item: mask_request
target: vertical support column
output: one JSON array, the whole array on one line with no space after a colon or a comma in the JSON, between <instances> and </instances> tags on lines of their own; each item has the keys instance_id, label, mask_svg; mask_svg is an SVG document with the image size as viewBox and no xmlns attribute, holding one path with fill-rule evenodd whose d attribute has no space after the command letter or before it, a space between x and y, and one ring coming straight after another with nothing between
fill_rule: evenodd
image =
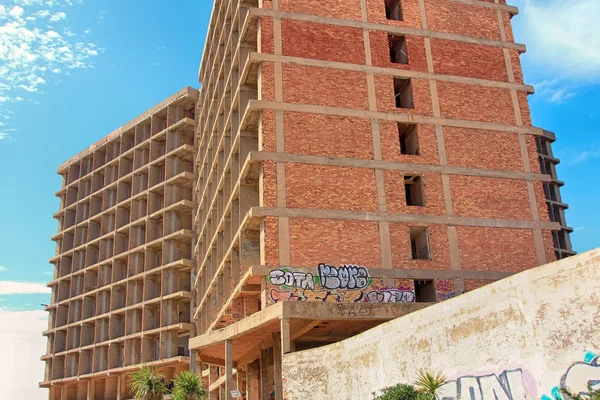
<instances>
[{"instance_id":1,"label":"vertical support column","mask_svg":"<svg viewBox=\"0 0 600 400\"><path fill-rule=\"evenodd\" d=\"M447 230L451 265L452 269L458 271L462 269L461 264L459 247L457 230L455 226L447 226ZM450 178L448 174L442 172L441 176L444 202L447 216L454 216L451 186ZM438 151L439 162L441 166L447 166L448 162L445 144L443 125L435 125L436 140ZM437 84L437 80L429 79L433 113L434 117L442 117ZM424 38L426 56L428 72L434 74L434 69L433 58L430 38ZM428 29L428 24L425 4L425 0L419 0L421 19L423 29ZM462 278L456 278L453 280L454 292L459 293L464 292L464 282Z\"/></svg>"},{"instance_id":2,"label":"vertical support column","mask_svg":"<svg viewBox=\"0 0 600 400\"><path fill-rule=\"evenodd\" d=\"M270 350L266 349L261 350L260 365L260 377L261 395L261 399L269 399L270 395L270 391L272 386L272 382L269 382L269 368L270 364L269 355L269 351Z\"/></svg>"},{"instance_id":3,"label":"vertical support column","mask_svg":"<svg viewBox=\"0 0 600 400\"><path fill-rule=\"evenodd\" d=\"M199 373L201 372L199 366L200 363L197 360L197 352L193 350L190 350L191 353L194 353L192 354L190 354L190 369L192 372Z\"/></svg>"},{"instance_id":4,"label":"vertical support column","mask_svg":"<svg viewBox=\"0 0 600 400\"><path fill-rule=\"evenodd\" d=\"M256 400L260 399L260 386L259 367L259 363L256 361L248 364L246 372L246 400Z\"/></svg>"},{"instance_id":5,"label":"vertical support column","mask_svg":"<svg viewBox=\"0 0 600 400\"><path fill-rule=\"evenodd\" d=\"M391 243L389 226L389 222L379 222L380 245L382 260L382 267L388 269L393 269L392 260ZM378 205L378 211L382 213L387 213L387 206L385 190L384 171L380 169L375 169L375 176ZM371 120L371 128L373 151L373 159L378 161L382 160L379 120L375 118ZM368 99L370 111L377 111L377 101L374 74L368 71L367 76ZM370 42L369 30L363 28L363 37L366 65L372 66L372 58ZM364 23L368 21L367 7L366 0L361 0L361 19ZM394 278L384 278L383 286L394 287Z\"/></svg>"},{"instance_id":6,"label":"vertical support column","mask_svg":"<svg viewBox=\"0 0 600 400\"><path fill-rule=\"evenodd\" d=\"M219 379L219 375L217 367L215 366L210 365L209 368L209 389L210 391L210 386L214 383ZM210 392L209 395L209 400L219 400L219 393L218 389L214 389L216 390Z\"/></svg>"},{"instance_id":7,"label":"vertical support column","mask_svg":"<svg viewBox=\"0 0 600 400\"><path fill-rule=\"evenodd\" d=\"M547 263L547 260L542 230L538 228L533 230L534 240L538 262L538 266ZM527 179L526 183L532 219L534 221L540 221L539 211L533 182L531 179ZM525 172L531 172L531 168L526 136L524 133L519 133L518 135L523 165ZM524 126L518 97L518 93L516 89L511 89L511 98L513 106L516 126ZM505 61L508 79L511 84L515 82L514 72L509 49L503 47L503 53ZM496 10L497 14L501 37L502 42L507 40L506 29L504 22L503 14L503 10ZM499 0L495 0L495 3L500 3Z\"/></svg>"},{"instance_id":8,"label":"vertical support column","mask_svg":"<svg viewBox=\"0 0 600 400\"><path fill-rule=\"evenodd\" d=\"M281 321L281 340L282 350L283 354L290 353L292 350L292 345L290 327L290 318L283 318Z\"/></svg>"},{"instance_id":9,"label":"vertical support column","mask_svg":"<svg viewBox=\"0 0 600 400\"><path fill-rule=\"evenodd\" d=\"M117 379L117 400L121 400L121 390L122 380L122 376L118 376Z\"/></svg>"},{"instance_id":10,"label":"vertical support column","mask_svg":"<svg viewBox=\"0 0 600 400\"><path fill-rule=\"evenodd\" d=\"M232 346L232 340L225 340L225 374L226 378L225 387L225 399L220 400L232 400L231 390L234 390L233 383L233 377Z\"/></svg>"},{"instance_id":11,"label":"vertical support column","mask_svg":"<svg viewBox=\"0 0 600 400\"><path fill-rule=\"evenodd\" d=\"M87 388L87 399L90 400L95 400L95 387L96 383L93 379L89 381Z\"/></svg>"},{"instance_id":12,"label":"vertical support column","mask_svg":"<svg viewBox=\"0 0 600 400\"><path fill-rule=\"evenodd\" d=\"M283 400L282 369L282 351L281 334L276 332L277 333L273 333L273 356L274 376L275 396L275 400Z\"/></svg>"}]
</instances>

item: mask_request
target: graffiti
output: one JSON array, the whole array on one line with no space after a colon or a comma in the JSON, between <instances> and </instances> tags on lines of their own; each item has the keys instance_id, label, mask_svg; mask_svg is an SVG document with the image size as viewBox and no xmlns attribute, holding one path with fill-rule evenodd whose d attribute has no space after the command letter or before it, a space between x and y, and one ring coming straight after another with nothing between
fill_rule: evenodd
<instances>
[{"instance_id":1,"label":"graffiti","mask_svg":"<svg viewBox=\"0 0 600 400\"><path fill-rule=\"evenodd\" d=\"M268 288L269 298L275 303L282 301L312 301L344 303L358 303L362 302L377 303L405 303L414 302L416 298L414 291L408 288L396 287L389 288L374 284L366 267L346 264L336 267L323 263L318 265L316 274L300 270L295 270L286 268L271 270L267 276L267 282L272 286Z\"/></svg>"},{"instance_id":2,"label":"graffiti","mask_svg":"<svg viewBox=\"0 0 600 400\"><path fill-rule=\"evenodd\" d=\"M449 292L447 293L438 293L438 295L440 299L440 301L443 301L456 297L456 296L455 292Z\"/></svg>"},{"instance_id":3,"label":"graffiti","mask_svg":"<svg viewBox=\"0 0 600 400\"><path fill-rule=\"evenodd\" d=\"M451 280L437 280L436 283L436 291L438 295L439 301L444 301L456 297L456 293L454 291L454 286Z\"/></svg>"},{"instance_id":4,"label":"graffiti","mask_svg":"<svg viewBox=\"0 0 600 400\"><path fill-rule=\"evenodd\" d=\"M354 304L340 304L337 306L338 312L341 316L354 317L360 316L361 317L373 317L374 313L373 309L363 306L358 306Z\"/></svg>"},{"instance_id":5,"label":"graffiti","mask_svg":"<svg viewBox=\"0 0 600 400\"><path fill-rule=\"evenodd\" d=\"M406 303L415 302L416 298L415 292L409 289L400 288L396 289L392 289L376 290L369 292L365 295L365 301L372 303Z\"/></svg>"},{"instance_id":6,"label":"graffiti","mask_svg":"<svg viewBox=\"0 0 600 400\"><path fill-rule=\"evenodd\" d=\"M365 267L354 265L343 265L337 268L327 264L319 264L317 271L322 287L329 289L350 289L350 290L366 288L369 284L369 273Z\"/></svg>"},{"instance_id":7,"label":"graffiti","mask_svg":"<svg viewBox=\"0 0 600 400\"><path fill-rule=\"evenodd\" d=\"M577 362L571 365L561 379L560 385L552 389L552 396L543 395L541 400L564 399L560 390L565 389L574 395L579 394L584 394L588 392L590 388L593 390L600 390L600 355L593 352L586 352L583 362Z\"/></svg>"},{"instance_id":8,"label":"graffiti","mask_svg":"<svg viewBox=\"0 0 600 400\"><path fill-rule=\"evenodd\" d=\"M269 272L269 277L271 284L279 286L286 286L292 288L310 289L313 290L315 289L315 281L313 276L311 273L307 273L300 271L274 270Z\"/></svg>"},{"instance_id":9,"label":"graffiti","mask_svg":"<svg viewBox=\"0 0 600 400\"><path fill-rule=\"evenodd\" d=\"M520 400L526 398L526 393L522 370L521 369L503 371L500 375L493 374L480 376L463 376L453 381L449 381L439 389L438 396L439 400L453 400L457 399L466 400Z\"/></svg>"},{"instance_id":10,"label":"graffiti","mask_svg":"<svg viewBox=\"0 0 600 400\"><path fill-rule=\"evenodd\" d=\"M500 375L492 374L476 376L469 375L460 377L447 383L438 390L438 400L519 400L532 397L527 395L530 391L525 383L523 371L519 369L503 371ZM587 351L583 362L577 362L568 367L561 379L559 385L553 388L550 395L541 396L542 400L565 400L569 397L562 394L562 390L566 389L572 394L586 396L589 390L600 390L600 354Z\"/></svg>"}]
</instances>

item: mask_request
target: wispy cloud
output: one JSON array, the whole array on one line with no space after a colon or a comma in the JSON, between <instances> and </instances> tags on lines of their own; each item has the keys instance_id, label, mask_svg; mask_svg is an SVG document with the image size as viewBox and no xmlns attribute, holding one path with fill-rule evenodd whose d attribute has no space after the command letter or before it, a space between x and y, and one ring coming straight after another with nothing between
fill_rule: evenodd
<instances>
[{"instance_id":1,"label":"wispy cloud","mask_svg":"<svg viewBox=\"0 0 600 400\"><path fill-rule=\"evenodd\" d=\"M19 102L25 99L35 102L34 97L41 93L44 85L73 69L86 69L92 67L92 61L98 54L101 49L94 43L77 39L77 35L69 26L65 25L67 18L66 8L81 1L53 0L13 0L7 4L0 4L0 105L13 102ZM0 129L0 139L9 137L7 129ZM62 11L55 11L51 8L61 6Z\"/></svg>"},{"instance_id":2,"label":"wispy cloud","mask_svg":"<svg viewBox=\"0 0 600 400\"><path fill-rule=\"evenodd\" d=\"M46 352L46 339L40 333L47 329L47 313L41 310L31 311L8 311L0 309L0 352L5 360L11 360L10 363L0 363L0 373L3 378L3 382L11 383L0 385L0 399L17 399L44 400L48 398L48 390L38 388L37 382L41 380L44 375L44 365L38 357Z\"/></svg>"},{"instance_id":3,"label":"wispy cloud","mask_svg":"<svg viewBox=\"0 0 600 400\"><path fill-rule=\"evenodd\" d=\"M62 20L66 18L66 13L62 12L59 12L54 14L49 18L50 23L51 22L57 22Z\"/></svg>"},{"instance_id":4,"label":"wispy cloud","mask_svg":"<svg viewBox=\"0 0 600 400\"><path fill-rule=\"evenodd\" d=\"M4 272L8 270L6 267L2 266L0 266L0 272Z\"/></svg>"},{"instance_id":5,"label":"wispy cloud","mask_svg":"<svg viewBox=\"0 0 600 400\"><path fill-rule=\"evenodd\" d=\"M600 83L600 16L600 2L596 0L515 0L515 5L520 6L520 16L514 20L517 40L527 44L528 50L523 58L524 62L536 75L534 79L542 81L549 80L553 83L543 91L538 88L538 93L550 102L560 103L576 95L578 86Z\"/></svg>"},{"instance_id":6,"label":"wispy cloud","mask_svg":"<svg viewBox=\"0 0 600 400\"><path fill-rule=\"evenodd\" d=\"M160 51L160 50L164 50L167 49L167 46L160 46L156 48L156 49Z\"/></svg>"},{"instance_id":7,"label":"wispy cloud","mask_svg":"<svg viewBox=\"0 0 600 400\"><path fill-rule=\"evenodd\" d=\"M592 161L597 162L600 158L600 143L596 141L592 143L587 143L584 145L574 145L564 148L557 156L562 160L561 165L568 166L574 166Z\"/></svg>"},{"instance_id":8,"label":"wispy cloud","mask_svg":"<svg viewBox=\"0 0 600 400\"><path fill-rule=\"evenodd\" d=\"M48 294L52 291L43 283L25 282L0 281L0 295L8 295L31 294Z\"/></svg>"},{"instance_id":9,"label":"wispy cloud","mask_svg":"<svg viewBox=\"0 0 600 400\"><path fill-rule=\"evenodd\" d=\"M104 22L104 20L109 11L105 10L102 10L98 13L97 17L98 21L98 25L99 25Z\"/></svg>"},{"instance_id":10,"label":"wispy cloud","mask_svg":"<svg viewBox=\"0 0 600 400\"><path fill-rule=\"evenodd\" d=\"M557 104L561 104L573 97L577 94L576 87L570 84L566 84L557 79L548 79L532 83L534 86L537 94L541 96L549 102Z\"/></svg>"}]
</instances>

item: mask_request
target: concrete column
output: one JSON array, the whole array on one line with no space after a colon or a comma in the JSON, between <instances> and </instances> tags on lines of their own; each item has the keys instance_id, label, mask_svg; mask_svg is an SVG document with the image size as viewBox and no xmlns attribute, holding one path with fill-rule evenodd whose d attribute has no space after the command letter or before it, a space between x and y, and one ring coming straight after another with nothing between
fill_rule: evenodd
<instances>
[{"instance_id":1,"label":"concrete column","mask_svg":"<svg viewBox=\"0 0 600 400\"><path fill-rule=\"evenodd\" d=\"M234 390L233 374L232 349L232 340L225 340L225 371L226 377L225 392L225 399L220 400L232 400L231 390Z\"/></svg>"},{"instance_id":2,"label":"concrete column","mask_svg":"<svg viewBox=\"0 0 600 400\"><path fill-rule=\"evenodd\" d=\"M246 372L246 400L260 399L260 396L259 362L255 361L248 364Z\"/></svg>"},{"instance_id":3,"label":"concrete column","mask_svg":"<svg viewBox=\"0 0 600 400\"><path fill-rule=\"evenodd\" d=\"M274 381L275 391L275 400L283 400L282 375L282 352L281 333L277 332L273 334L273 339L274 343L273 350Z\"/></svg>"}]
</instances>

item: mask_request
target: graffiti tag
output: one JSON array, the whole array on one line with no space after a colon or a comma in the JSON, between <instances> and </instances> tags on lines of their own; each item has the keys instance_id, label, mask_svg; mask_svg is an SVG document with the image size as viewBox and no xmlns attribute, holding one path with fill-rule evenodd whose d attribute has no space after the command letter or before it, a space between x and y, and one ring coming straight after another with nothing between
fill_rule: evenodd
<instances>
[{"instance_id":1,"label":"graffiti tag","mask_svg":"<svg viewBox=\"0 0 600 400\"><path fill-rule=\"evenodd\" d=\"M376 290L369 292L365 295L365 301L372 303L406 303L415 302L416 298L414 291L407 289L386 289L384 290Z\"/></svg>"},{"instance_id":2,"label":"graffiti tag","mask_svg":"<svg viewBox=\"0 0 600 400\"><path fill-rule=\"evenodd\" d=\"M319 264L317 271L322 287L329 289L361 289L366 288L369 284L369 273L365 267L354 265L343 265L337 268L327 264Z\"/></svg>"},{"instance_id":3,"label":"graffiti tag","mask_svg":"<svg viewBox=\"0 0 600 400\"><path fill-rule=\"evenodd\" d=\"M315 289L315 281L313 276L311 273L307 273L300 271L272 270L269 274L271 284L279 286L286 286L292 288L310 289L313 290Z\"/></svg>"}]
</instances>

